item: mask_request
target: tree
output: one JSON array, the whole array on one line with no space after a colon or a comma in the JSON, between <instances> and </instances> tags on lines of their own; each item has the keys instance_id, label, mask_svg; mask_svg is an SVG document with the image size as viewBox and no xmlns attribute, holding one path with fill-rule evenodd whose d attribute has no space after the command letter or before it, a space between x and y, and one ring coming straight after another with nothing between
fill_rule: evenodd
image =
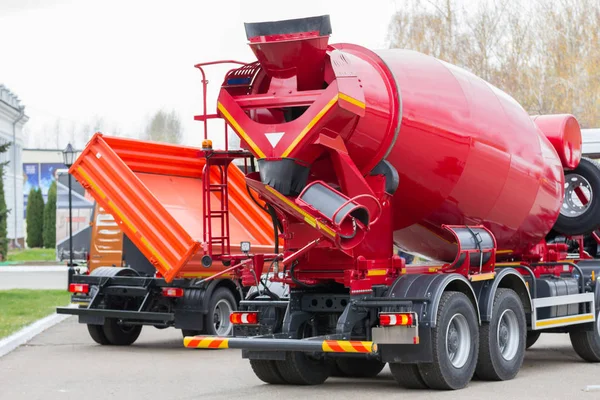
<instances>
[{"instance_id":1,"label":"tree","mask_svg":"<svg viewBox=\"0 0 600 400\"><path fill-rule=\"evenodd\" d=\"M177 144L181 143L182 137L182 130L181 121L178 115L174 110L168 113L163 110L159 110L153 116L147 126L145 132L145 139L147 140Z\"/></svg>"},{"instance_id":2,"label":"tree","mask_svg":"<svg viewBox=\"0 0 600 400\"><path fill-rule=\"evenodd\" d=\"M46 248L56 248L56 213L57 191L57 186L56 181L53 181L49 189L48 194L47 201L44 210L43 237L43 246Z\"/></svg>"},{"instance_id":3,"label":"tree","mask_svg":"<svg viewBox=\"0 0 600 400\"><path fill-rule=\"evenodd\" d=\"M470 2L458 0L406 0L405 4L392 18L389 28L390 47L413 49L465 68L503 90L513 97L531 114L571 113L576 116L582 127L600 127L600 39L600 2L596 0L557 0L553 1L503 0L483 0L474 5Z\"/></svg>"},{"instance_id":4,"label":"tree","mask_svg":"<svg viewBox=\"0 0 600 400\"><path fill-rule=\"evenodd\" d=\"M43 243L44 204L42 194L40 189L31 188L28 198L26 221L27 225L27 246L31 248L38 247L42 247Z\"/></svg>"},{"instance_id":5,"label":"tree","mask_svg":"<svg viewBox=\"0 0 600 400\"><path fill-rule=\"evenodd\" d=\"M5 199L4 188L3 182L4 168L7 164L7 162L3 162L5 163L0 163L0 256L2 260L6 260L8 251L8 237L7 228L8 212L10 211L7 207ZM7 151L11 144L12 143L6 143L1 145L0 146L0 153L3 153Z\"/></svg>"}]
</instances>

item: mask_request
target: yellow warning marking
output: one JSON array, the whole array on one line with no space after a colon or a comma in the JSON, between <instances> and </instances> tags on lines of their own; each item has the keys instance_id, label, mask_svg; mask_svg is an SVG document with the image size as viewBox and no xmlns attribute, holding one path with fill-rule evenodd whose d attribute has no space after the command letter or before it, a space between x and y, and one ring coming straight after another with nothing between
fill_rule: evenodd
<instances>
[{"instance_id":1,"label":"yellow warning marking","mask_svg":"<svg viewBox=\"0 0 600 400\"><path fill-rule=\"evenodd\" d=\"M387 271L386 269L372 269L367 271L367 276L381 276L386 275Z\"/></svg>"},{"instance_id":2,"label":"yellow warning marking","mask_svg":"<svg viewBox=\"0 0 600 400\"><path fill-rule=\"evenodd\" d=\"M339 98L357 106L364 109L365 107L365 103L360 101L345 94L341 93L339 94Z\"/></svg>"},{"instance_id":3,"label":"yellow warning marking","mask_svg":"<svg viewBox=\"0 0 600 400\"><path fill-rule=\"evenodd\" d=\"M574 316L556 319L548 320L536 321L536 328L543 327L550 327L554 326L568 323L572 322L591 321L595 320L593 315L582 315L578 316Z\"/></svg>"},{"instance_id":4,"label":"yellow warning marking","mask_svg":"<svg viewBox=\"0 0 600 400\"><path fill-rule=\"evenodd\" d=\"M488 273L479 274L475 275L472 275L468 278L473 282L474 282L486 280L490 280L495 278L495 272L490 272Z\"/></svg>"},{"instance_id":5,"label":"yellow warning marking","mask_svg":"<svg viewBox=\"0 0 600 400\"><path fill-rule=\"evenodd\" d=\"M338 99L338 95L335 95L324 107L309 123L300 133L294 140L286 150L282 153L281 157L287 157L294 149L297 145L312 128L337 101Z\"/></svg>"},{"instance_id":6,"label":"yellow warning marking","mask_svg":"<svg viewBox=\"0 0 600 400\"><path fill-rule=\"evenodd\" d=\"M265 158L266 156L262 151L246 133L237 122L220 102L218 102L218 109L229 123L248 144L255 152L259 158Z\"/></svg>"}]
</instances>

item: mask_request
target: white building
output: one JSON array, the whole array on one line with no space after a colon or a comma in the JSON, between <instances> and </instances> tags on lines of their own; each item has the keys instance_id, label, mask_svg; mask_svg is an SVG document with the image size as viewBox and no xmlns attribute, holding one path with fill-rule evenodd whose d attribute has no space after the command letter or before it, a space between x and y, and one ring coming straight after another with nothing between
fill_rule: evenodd
<instances>
[{"instance_id":1,"label":"white building","mask_svg":"<svg viewBox=\"0 0 600 400\"><path fill-rule=\"evenodd\" d=\"M6 205L9 210L7 225L8 237L11 241L11 245L15 246L15 237L20 246L24 245L23 177L22 158L22 151L24 139L22 131L24 124L29 120L25 113L25 107L21 105L18 97L9 90L5 86L0 84L0 143L14 143L10 147L7 152L0 154L0 162L10 162L5 168L3 177Z\"/></svg>"},{"instance_id":2,"label":"white building","mask_svg":"<svg viewBox=\"0 0 600 400\"><path fill-rule=\"evenodd\" d=\"M600 158L600 129L582 129L582 152L584 156L596 159Z\"/></svg>"}]
</instances>

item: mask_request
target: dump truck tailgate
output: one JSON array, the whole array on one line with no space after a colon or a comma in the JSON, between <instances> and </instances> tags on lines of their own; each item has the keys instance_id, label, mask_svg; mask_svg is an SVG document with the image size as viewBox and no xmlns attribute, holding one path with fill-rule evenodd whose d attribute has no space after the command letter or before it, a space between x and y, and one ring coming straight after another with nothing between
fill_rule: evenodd
<instances>
[{"instance_id":1,"label":"dump truck tailgate","mask_svg":"<svg viewBox=\"0 0 600 400\"><path fill-rule=\"evenodd\" d=\"M192 258L196 259L203 250L203 217L202 172L206 162L202 149L111 137L95 134L69 171L92 195L101 206L114 217L123 231L164 277L168 282L178 276L183 276L189 262ZM235 165L229 164L228 175L230 235L232 247L244 239L256 246L265 249L273 246L272 224L269 218L250 198L246 190L244 175ZM211 194L211 209L220 204L220 198L215 194ZM220 224L212 221L213 232L219 232ZM217 178L211 175L211 181Z\"/></svg>"}]
</instances>

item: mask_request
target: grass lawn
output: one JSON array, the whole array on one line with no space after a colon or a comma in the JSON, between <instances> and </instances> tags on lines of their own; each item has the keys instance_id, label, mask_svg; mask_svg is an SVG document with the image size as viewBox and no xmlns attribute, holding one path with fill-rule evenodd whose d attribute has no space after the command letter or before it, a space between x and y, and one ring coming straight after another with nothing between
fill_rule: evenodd
<instances>
[{"instance_id":1,"label":"grass lawn","mask_svg":"<svg viewBox=\"0 0 600 400\"><path fill-rule=\"evenodd\" d=\"M27 249L19 250L17 249L9 250L8 257L7 261L12 262L42 261L56 261L56 249L30 248L32 249Z\"/></svg>"},{"instance_id":2,"label":"grass lawn","mask_svg":"<svg viewBox=\"0 0 600 400\"><path fill-rule=\"evenodd\" d=\"M0 338L7 336L43 317L54 313L55 307L68 305L70 301L70 293L63 290L34 290L15 289L11 290L0 290Z\"/></svg>"}]
</instances>

